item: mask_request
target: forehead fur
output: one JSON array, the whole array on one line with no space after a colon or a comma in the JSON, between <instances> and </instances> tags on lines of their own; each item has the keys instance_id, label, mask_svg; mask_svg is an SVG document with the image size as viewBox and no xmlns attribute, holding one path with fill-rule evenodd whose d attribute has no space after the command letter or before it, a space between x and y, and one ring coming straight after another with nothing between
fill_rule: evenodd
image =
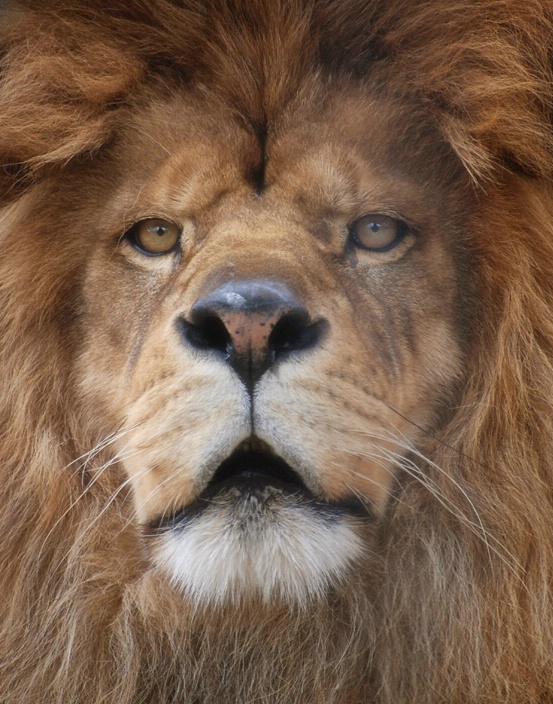
<instances>
[{"instance_id":1,"label":"forehead fur","mask_svg":"<svg viewBox=\"0 0 553 704\"><path fill-rule=\"evenodd\" d=\"M46 0L39 4L24 0L4 4L0 40L3 46L1 95L0 155L7 187L28 172L65 162L79 154L100 149L121 125L130 102L142 99L146 82L160 91L173 84L202 86L236 112L262 141L306 75L345 74L384 88L389 96L409 94L421 104L455 150L475 180L490 179L500 166L537 175L550 174L553 162L553 138L550 121L551 99L551 6L546 0L467 1L457 0L273 0L269 4L245 0L173 0L90 1Z\"/></svg>"}]
</instances>

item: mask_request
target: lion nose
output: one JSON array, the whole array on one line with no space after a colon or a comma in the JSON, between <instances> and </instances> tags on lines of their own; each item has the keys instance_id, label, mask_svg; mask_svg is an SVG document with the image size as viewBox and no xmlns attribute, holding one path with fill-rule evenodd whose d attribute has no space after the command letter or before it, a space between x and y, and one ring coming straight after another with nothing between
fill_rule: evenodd
<instances>
[{"instance_id":1,"label":"lion nose","mask_svg":"<svg viewBox=\"0 0 553 704\"><path fill-rule=\"evenodd\" d=\"M307 309L298 298L284 283L270 280L236 280L224 284L196 302L191 309L189 320L180 317L178 324L181 334L187 343L198 350L220 352L250 390L264 373L275 363L288 354L315 346L321 338L324 328L324 320L313 321Z\"/></svg>"}]
</instances>

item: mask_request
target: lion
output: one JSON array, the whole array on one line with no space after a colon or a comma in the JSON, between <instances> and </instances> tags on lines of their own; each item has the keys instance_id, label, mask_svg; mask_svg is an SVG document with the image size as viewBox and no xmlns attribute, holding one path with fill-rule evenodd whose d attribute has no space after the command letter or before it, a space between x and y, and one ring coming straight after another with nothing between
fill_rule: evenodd
<instances>
[{"instance_id":1,"label":"lion","mask_svg":"<svg viewBox=\"0 0 553 704\"><path fill-rule=\"evenodd\" d=\"M0 419L1 524L0 689L5 704L70 704L544 704L553 700L553 15L547 0L270 0L45 1L9 0L1 5L0 170Z\"/></svg>"}]
</instances>

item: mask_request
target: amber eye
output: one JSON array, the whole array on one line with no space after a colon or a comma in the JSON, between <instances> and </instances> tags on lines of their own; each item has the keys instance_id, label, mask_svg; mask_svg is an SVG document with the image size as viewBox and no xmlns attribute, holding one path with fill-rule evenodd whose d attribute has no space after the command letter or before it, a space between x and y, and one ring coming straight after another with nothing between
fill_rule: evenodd
<instances>
[{"instance_id":1,"label":"amber eye","mask_svg":"<svg viewBox=\"0 0 553 704\"><path fill-rule=\"evenodd\" d=\"M350 228L350 234L355 244L360 247L369 250L377 252L383 252L391 249L401 242L405 235L407 230L406 224L401 221L385 215L373 214L368 214L355 221Z\"/></svg>"},{"instance_id":2,"label":"amber eye","mask_svg":"<svg viewBox=\"0 0 553 704\"><path fill-rule=\"evenodd\" d=\"M180 228L174 223L161 219L154 218L137 222L129 232L131 241L136 248L143 253L150 255L162 255L170 252L174 250L180 238Z\"/></svg>"}]
</instances>

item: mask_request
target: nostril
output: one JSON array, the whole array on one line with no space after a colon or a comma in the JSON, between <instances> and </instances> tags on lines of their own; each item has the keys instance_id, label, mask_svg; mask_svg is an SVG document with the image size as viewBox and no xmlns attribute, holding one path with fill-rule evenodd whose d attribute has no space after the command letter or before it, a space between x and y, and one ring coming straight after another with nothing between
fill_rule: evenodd
<instances>
[{"instance_id":1,"label":"nostril","mask_svg":"<svg viewBox=\"0 0 553 704\"><path fill-rule=\"evenodd\" d=\"M191 323L182 318L178 318L178 326L180 334L192 347L203 350L208 349L212 349L220 351L224 353L228 353L232 346L232 339L223 321L216 315L210 315L200 316L196 315L194 319L195 323Z\"/></svg>"},{"instance_id":2,"label":"nostril","mask_svg":"<svg viewBox=\"0 0 553 704\"><path fill-rule=\"evenodd\" d=\"M243 382L251 393L256 383L274 363L298 352L313 348L320 342L327 328L327 322L323 320L314 321L301 299L282 282L270 280L238 279L222 285L196 300L189 311L177 319L176 326L182 341L190 348L208 353L218 353Z\"/></svg>"},{"instance_id":3,"label":"nostril","mask_svg":"<svg viewBox=\"0 0 553 704\"><path fill-rule=\"evenodd\" d=\"M277 357L280 353L289 352L297 350L303 350L315 345L320 339L324 330L324 321L319 321L314 323L310 323L308 314L303 312L300 313L294 312L284 316L277 322L272 331L269 338L269 348L273 350Z\"/></svg>"}]
</instances>

